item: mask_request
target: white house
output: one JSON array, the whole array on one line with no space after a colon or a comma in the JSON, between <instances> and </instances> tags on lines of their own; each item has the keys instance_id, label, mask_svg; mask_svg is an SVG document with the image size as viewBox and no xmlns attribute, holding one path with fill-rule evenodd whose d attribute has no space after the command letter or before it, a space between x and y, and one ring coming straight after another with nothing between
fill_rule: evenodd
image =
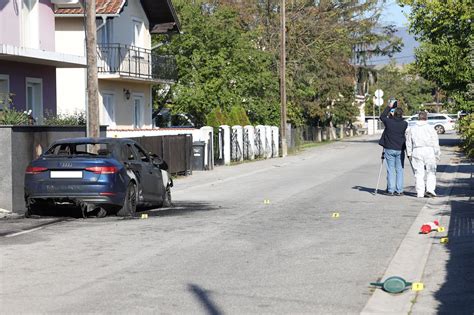
<instances>
[{"instance_id":1,"label":"white house","mask_svg":"<svg viewBox=\"0 0 474 315\"><path fill-rule=\"evenodd\" d=\"M176 79L176 65L174 56L159 56L152 51L151 34L170 34L179 32L179 24L176 13L170 0L96 0L98 71L100 110L100 124L109 126L109 129L152 129L152 85L158 83L173 83ZM84 11L77 0L76 4L57 5L55 9L55 27L56 49L60 52L85 55ZM59 113L86 112L86 71L82 69L57 69L57 101Z\"/></svg>"}]
</instances>

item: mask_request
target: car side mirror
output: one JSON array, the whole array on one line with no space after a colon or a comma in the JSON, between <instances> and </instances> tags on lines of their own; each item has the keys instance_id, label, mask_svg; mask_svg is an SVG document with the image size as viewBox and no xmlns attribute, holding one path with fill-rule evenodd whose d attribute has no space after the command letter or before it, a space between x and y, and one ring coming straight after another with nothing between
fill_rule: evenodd
<instances>
[{"instance_id":1,"label":"car side mirror","mask_svg":"<svg viewBox=\"0 0 474 315\"><path fill-rule=\"evenodd\" d=\"M162 170L168 170L168 166L166 162L160 157L155 155L152 160L152 161L154 165Z\"/></svg>"}]
</instances>

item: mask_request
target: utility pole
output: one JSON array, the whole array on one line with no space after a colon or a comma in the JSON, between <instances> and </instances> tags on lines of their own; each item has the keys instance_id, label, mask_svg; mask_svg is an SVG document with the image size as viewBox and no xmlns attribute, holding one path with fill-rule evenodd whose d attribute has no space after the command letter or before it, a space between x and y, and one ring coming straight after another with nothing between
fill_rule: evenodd
<instances>
[{"instance_id":1,"label":"utility pole","mask_svg":"<svg viewBox=\"0 0 474 315\"><path fill-rule=\"evenodd\" d=\"M280 11L281 19L280 28L281 26L280 34L281 32L280 41L281 39L280 48L281 48L280 55L280 94L281 98L280 119L280 133L282 158L283 157L287 156L286 126L287 121L286 98L286 17L285 0L281 0L281 6Z\"/></svg>"},{"instance_id":2,"label":"utility pole","mask_svg":"<svg viewBox=\"0 0 474 315\"><path fill-rule=\"evenodd\" d=\"M85 28L86 32L86 47L87 69L87 137L91 137L95 138L100 136L99 115L98 85L97 53L96 28L96 0L85 0L83 1L86 18L86 24Z\"/></svg>"}]
</instances>

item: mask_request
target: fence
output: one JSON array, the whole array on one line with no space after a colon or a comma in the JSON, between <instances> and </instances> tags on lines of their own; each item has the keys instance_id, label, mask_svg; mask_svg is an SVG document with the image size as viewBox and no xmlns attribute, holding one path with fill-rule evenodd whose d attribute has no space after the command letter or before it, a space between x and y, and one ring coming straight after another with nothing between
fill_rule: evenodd
<instances>
[{"instance_id":1,"label":"fence","mask_svg":"<svg viewBox=\"0 0 474 315\"><path fill-rule=\"evenodd\" d=\"M182 134L184 135L162 136L141 137L131 138L139 143L148 151L157 154L162 157L169 167L169 172L174 175L188 175L192 173L192 141L192 136L188 134Z\"/></svg>"},{"instance_id":2,"label":"fence","mask_svg":"<svg viewBox=\"0 0 474 315\"><path fill-rule=\"evenodd\" d=\"M154 54L151 50L129 45L117 44L99 44L97 49L98 63L98 73L119 74L123 76L145 79L152 79L159 80L163 82L175 82L177 79L177 70L176 61L174 56L166 56Z\"/></svg>"},{"instance_id":3,"label":"fence","mask_svg":"<svg viewBox=\"0 0 474 315\"><path fill-rule=\"evenodd\" d=\"M272 126L264 126L260 125L256 126L235 126L231 127L223 125L217 128L214 134L214 157L216 165L227 165L234 161L252 160L256 158L273 158L279 156L279 128Z\"/></svg>"},{"instance_id":4,"label":"fence","mask_svg":"<svg viewBox=\"0 0 474 315\"><path fill-rule=\"evenodd\" d=\"M305 126L301 126L297 127L293 127L288 129L287 142L288 140L288 148L296 148L306 142L320 142L324 141L331 140L341 139L345 137L351 137L357 134L357 129L353 128L343 127L327 127Z\"/></svg>"}]
</instances>

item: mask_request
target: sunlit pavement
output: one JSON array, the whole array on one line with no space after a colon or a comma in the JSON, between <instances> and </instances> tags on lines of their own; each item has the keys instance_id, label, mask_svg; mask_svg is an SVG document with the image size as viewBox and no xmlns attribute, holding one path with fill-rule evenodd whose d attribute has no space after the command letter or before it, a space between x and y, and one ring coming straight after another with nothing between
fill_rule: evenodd
<instances>
[{"instance_id":1,"label":"sunlit pavement","mask_svg":"<svg viewBox=\"0 0 474 315\"><path fill-rule=\"evenodd\" d=\"M363 309L374 291L368 284L382 277L415 219L428 200L414 198L414 181L409 168L405 168L406 197L373 196L379 169L381 148L373 136L349 139L310 149L301 154L281 159L268 160L217 169L176 180L173 195L175 207L146 211L148 219L125 219L116 217L80 219L69 218L28 232L26 227L17 228L15 234L1 237L1 295L2 313L28 312L167 313L358 313ZM439 177L457 155L454 151L455 134L442 136L443 156L439 166ZM468 164L455 183L465 182L464 173L473 171ZM381 179L380 189L384 190L385 180ZM0 226L7 224L7 220L0 220ZM440 182L440 188L451 183ZM426 287L434 287L427 280Z\"/></svg>"}]
</instances>

